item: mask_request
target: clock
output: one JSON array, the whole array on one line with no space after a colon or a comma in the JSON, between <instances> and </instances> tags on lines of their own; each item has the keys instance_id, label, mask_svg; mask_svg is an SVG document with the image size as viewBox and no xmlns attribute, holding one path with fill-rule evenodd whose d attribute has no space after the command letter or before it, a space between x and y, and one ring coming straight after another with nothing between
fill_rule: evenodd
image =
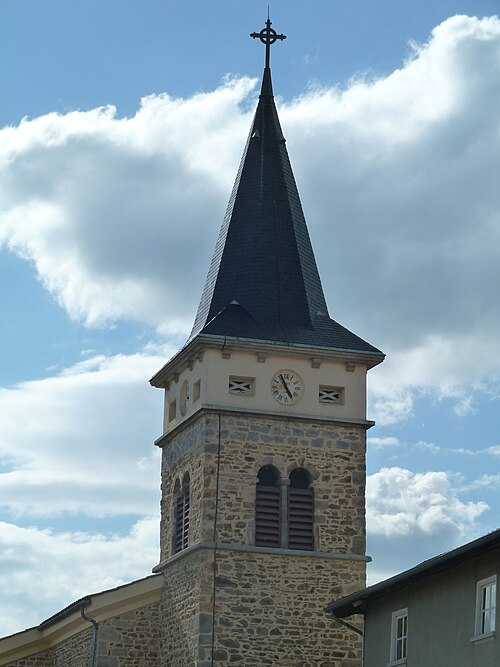
<instances>
[{"instance_id":1,"label":"clock","mask_svg":"<svg viewBox=\"0 0 500 667\"><path fill-rule=\"evenodd\" d=\"M189 384L186 379L181 386L179 396L179 404L181 415L185 415L189 405Z\"/></svg>"},{"instance_id":2,"label":"clock","mask_svg":"<svg viewBox=\"0 0 500 667\"><path fill-rule=\"evenodd\" d=\"M282 405L291 405L297 402L302 397L304 389L304 382L296 372L288 369L283 369L276 372L272 378L270 387L272 396Z\"/></svg>"}]
</instances>

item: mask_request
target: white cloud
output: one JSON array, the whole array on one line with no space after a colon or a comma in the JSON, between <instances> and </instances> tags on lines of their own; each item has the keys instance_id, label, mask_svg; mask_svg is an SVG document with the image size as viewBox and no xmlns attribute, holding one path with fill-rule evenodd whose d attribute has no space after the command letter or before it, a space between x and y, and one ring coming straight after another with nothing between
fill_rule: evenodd
<instances>
[{"instance_id":1,"label":"white cloud","mask_svg":"<svg viewBox=\"0 0 500 667\"><path fill-rule=\"evenodd\" d=\"M469 485L465 486L466 489L483 489L500 490L500 472L495 474L484 474L479 478L475 480Z\"/></svg>"},{"instance_id":2,"label":"white cloud","mask_svg":"<svg viewBox=\"0 0 500 667\"><path fill-rule=\"evenodd\" d=\"M499 456L500 458L500 445L494 445L496 446L492 446L484 450L487 453L495 456Z\"/></svg>"},{"instance_id":3,"label":"white cloud","mask_svg":"<svg viewBox=\"0 0 500 667\"><path fill-rule=\"evenodd\" d=\"M92 358L64 371L57 376L21 384L12 389L0 390L0 455L5 471L0 474L0 506L16 515L44 516L82 511L95 516L126 514L149 514L154 511L158 501L159 471L159 450L152 444L162 431L162 394L148 385L147 380L165 361L168 353L165 349L165 356L142 354Z\"/></svg>"},{"instance_id":4,"label":"white cloud","mask_svg":"<svg viewBox=\"0 0 500 667\"><path fill-rule=\"evenodd\" d=\"M395 447L402 446L398 438L391 436L385 436L383 437L368 437L367 442L367 447L373 447L376 449L383 449L389 447Z\"/></svg>"},{"instance_id":5,"label":"white cloud","mask_svg":"<svg viewBox=\"0 0 500 667\"><path fill-rule=\"evenodd\" d=\"M38 624L82 596L120 585L149 574L159 558L158 535L158 516L139 520L125 536L67 532L59 533L49 530L41 530L33 527L24 528L11 523L0 522L0 587L3 593L0 602L0 617L2 621L2 637Z\"/></svg>"},{"instance_id":6,"label":"white cloud","mask_svg":"<svg viewBox=\"0 0 500 667\"><path fill-rule=\"evenodd\" d=\"M391 378L388 383L386 380L388 374L384 374L378 367L375 371L371 371L369 378L368 391L370 413L370 417L375 419L379 426L388 426L407 419L413 415L414 393L407 388L404 389L398 388L398 382ZM404 384L404 377L399 381Z\"/></svg>"},{"instance_id":7,"label":"white cloud","mask_svg":"<svg viewBox=\"0 0 500 667\"><path fill-rule=\"evenodd\" d=\"M170 331L187 330L192 316L192 308L209 261L197 263L200 248L216 244L208 222L221 219L227 186L235 170L250 118L237 107L253 87L254 82L245 78L224 83L217 91L183 100L162 95L145 98L134 118L119 119L113 107L61 115L53 113L33 120L24 119L18 127L0 131L0 169L3 185L0 201L0 240L22 257L33 260L44 284L73 318L100 325L124 317L164 325L167 312Z\"/></svg>"},{"instance_id":8,"label":"white cloud","mask_svg":"<svg viewBox=\"0 0 500 667\"><path fill-rule=\"evenodd\" d=\"M419 533L434 535L451 530L462 535L488 507L484 502L464 502L459 499L448 473L442 472L415 473L399 467L381 469L367 479L367 522L371 533L389 536L400 536Z\"/></svg>"},{"instance_id":9,"label":"white cloud","mask_svg":"<svg viewBox=\"0 0 500 667\"><path fill-rule=\"evenodd\" d=\"M455 455L457 454L467 456L477 456L486 450L474 450L466 448L453 448L443 447L434 443L423 441L419 441L416 443L416 447L421 450L435 454L444 454Z\"/></svg>"},{"instance_id":10,"label":"white cloud","mask_svg":"<svg viewBox=\"0 0 500 667\"><path fill-rule=\"evenodd\" d=\"M390 425L411 415L416 390L454 397L459 415L474 409L474 393L500 378L499 327L496 287L500 282L500 193L493 175L500 172L500 123L495 109L500 105L500 19L457 16L437 26L426 44L414 45L413 56L389 76L375 80L353 79L344 89L316 88L281 106L280 113L333 316L389 353L389 360L372 374L370 398L377 422ZM43 283L72 317L97 325L123 317L147 321L164 331L188 333L251 117L256 82L243 78L224 82L217 90L182 100L163 95L146 97L134 118L118 118L113 107L63 115L52 114L0 131L0 240L19 254L33 260Z\"/></svg>"},{"instance_id":11,"label":"white cloud","mask_svg":"<svg viewBox=\"0 0 500 667\"><path fill-rule=\"evenodd\" d=\"M369 570L369 584L399 572L425 559L456 546L475 536L478 518L490 508L484 501L464 501L458 496L465 488L458 489L458 478L448 473L431 471L423 473L416 473L400 467L382 468L367 479L367 512L368 550L374 558Z\"/></svg>"},{"instance_id":12,"label":"white cloud","mask_svg":"<svg viewBox=\"0 0 500 667\"><path fill-rule=\"evenodd\" d=\"M434 453L438 453L442 451L442 448L434 443L432 443L424 441L419 441L415 444L417 448L428 452Z\"/></svg>"}]
</instances>

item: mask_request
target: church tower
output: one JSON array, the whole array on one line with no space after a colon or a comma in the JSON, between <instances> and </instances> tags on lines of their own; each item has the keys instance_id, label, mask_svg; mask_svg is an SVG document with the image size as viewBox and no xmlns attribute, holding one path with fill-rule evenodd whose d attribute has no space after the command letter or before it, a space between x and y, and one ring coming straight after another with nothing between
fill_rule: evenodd
<instances>
[{"instance_id":1,"label":"church tower","mask_svg":"<svg viewBox=\"0 0 500 667\"><path fill-rule=\"evenodd\" d=\"M374 423L366 420L366 372L383 360L384 354L330 318L273 97L269 57L271 44L286 37L275 33L268 18L264 30L251 34L266 45L266 62L259 101L207 277L191 335L185 346L150 380L152 385L165 390L164 432L156 443L162 450L161 560L155 571L164 573L162 640L162 664L174 667L225 665L303 667L360 667L361 641L357 633L331 623L322 610L331 601L365 586L365 460L366 430Z\"/></svg>"}]
</instances>

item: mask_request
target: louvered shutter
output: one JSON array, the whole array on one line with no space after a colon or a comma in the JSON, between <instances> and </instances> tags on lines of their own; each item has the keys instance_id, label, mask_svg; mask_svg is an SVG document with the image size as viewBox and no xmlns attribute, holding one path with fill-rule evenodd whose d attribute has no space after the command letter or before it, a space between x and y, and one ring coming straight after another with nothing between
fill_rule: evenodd
<instances>
[{"instance_id":1,"label":"louvered shutter","mask_svg":"<svg viewBox=\"0 0 500 667\"><path fill-rule=\"evenodd\" d=\"M255 543L257 546L280 547L280 488L275 486L268 486L256 485L256 514L255 512L256 524Z\"/></svg>"},{"instance_id":2,"label":"louvered shutter","mask_svg":"<svg viewBox=\"0 0 500 667\"><path fill-rule=\"evenodd\" d=\"M288 548L295 549L314 550L314 503L313 488L306 489L289 487L288 492Z\"/></svg>"},{"instance_id":3,"label":"louvered shutter","mask_svg":"<svg viewBox=\"0 0 500 667\"><path fill-rule=\"evenodd\" d=\"M182 544L182 549L187 548L188 544L189 523L190 511L190 492L188 487L185 492L184 496L183 519Z\"/></svg>"},{"instance_id":4,"label":"louvered shutter","mask_svg":"<svg viewBox=\"0 0 500 667\"><path fill-rule=\"evenodd\" d=\"M189 519L190 498L189 488L184 491L183 495L179 496L176 502L175 525L174 552L176 553L188 547Z\"/></svg>"}]
</instances>

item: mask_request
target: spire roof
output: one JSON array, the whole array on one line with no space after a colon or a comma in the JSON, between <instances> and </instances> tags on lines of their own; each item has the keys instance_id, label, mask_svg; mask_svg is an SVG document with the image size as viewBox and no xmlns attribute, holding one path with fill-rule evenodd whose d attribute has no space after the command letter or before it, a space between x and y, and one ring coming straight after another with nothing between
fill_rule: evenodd
<instances>
[{"instance_id":1,"label":"spire roof","mask_svg":"<svg viewBox=\"0 0 500 667\"><path fill-rule=\"evenodd\" d=\"M266 62L259 101L222 225L191 335L204 334L380 354L381 352L329 318L327 307L298 192L287 152L274 101L269 59L270 45L285 35L277 35L268 19L265 29L250 36L257 37L266 45Z\"/></svg>"}]
</instances>

